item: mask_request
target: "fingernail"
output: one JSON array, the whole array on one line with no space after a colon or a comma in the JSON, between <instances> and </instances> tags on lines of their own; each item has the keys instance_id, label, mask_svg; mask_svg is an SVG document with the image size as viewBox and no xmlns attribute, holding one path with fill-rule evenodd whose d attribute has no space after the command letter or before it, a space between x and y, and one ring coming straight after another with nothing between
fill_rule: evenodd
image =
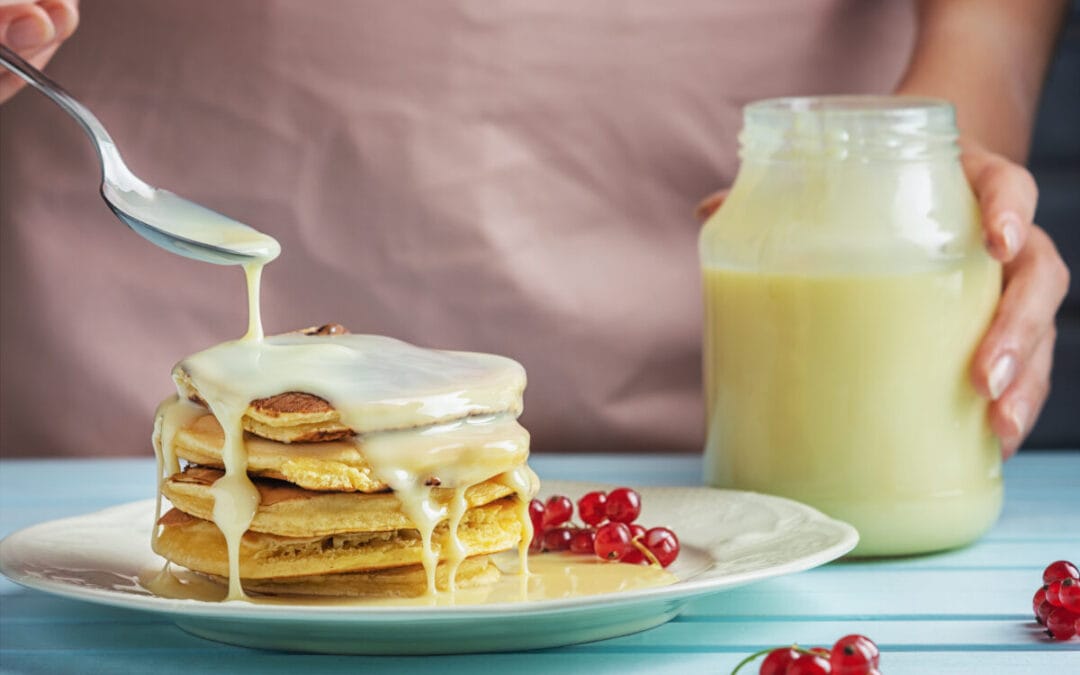
<instances>
[{"instance_id":1,"label":"fingernail","mask_svg":"<svg viewBox=\"0 0 1080 675\"><path fill-rule=\"evenodd\" d=\"M37 15L30 15L17 19L9 24L5 35L5 39L9 47L16 50L24 50L33 49L45 45L53 39L55 32L51 22L45 21Z\"/></svg>"},{"instance_id":2,"label":"fingernail","mask_svg":"<svg viewBox=\"0 0 1080 675\"><path fill-rule=\"evenodd\" d=\"M1020 225L1019 220L1015 215L1010 213L1005 215L1002 219L1001 224L1002 237L1004 242L1006 254L1010 257L1014 256L1019 250L1020 238Z\"/></svg>"},{"instance_id":3,"label":"fingernail","mask_svg":"<svg viewBox=\"0 0 1080 675\"><path fill-rule=\"evenodd\" d=\"M1017 401L1009 408L1008 417L1014 428L1017 437L1023 436L1025 432L1026 422L1028 418L1028 409L1026 404L1022 401Z\"/></svg>"},{"instance_id":4,"label":"fingernail","mask_svg":"<svg viewBox=\"0 0 1080 675\"><path fill-rule=\"evenodd\" d=\"M998 358L992 367L989 374L988 380L988 384L992 401L997 399L1001 396L1012 381L1016 370L1016 361L1014 357L1008 353Z\"/></svg>"}]
</instances>

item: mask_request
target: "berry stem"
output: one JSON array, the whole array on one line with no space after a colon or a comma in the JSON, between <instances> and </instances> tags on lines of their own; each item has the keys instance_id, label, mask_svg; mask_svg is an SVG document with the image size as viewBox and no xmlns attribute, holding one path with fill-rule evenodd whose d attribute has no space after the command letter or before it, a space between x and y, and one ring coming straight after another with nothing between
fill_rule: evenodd
<instances>
[{"instance_id":1,"label":"berry stem","mask_svg":"<svg viewBox=\"0 0 1080 675\"><path fill-rule=\"evenodd\" d=\"M654 554L641 541L641 536L632 539L631 541L632 545L644 555L650 562L651 566L658 569L662 569L662 566Z\"/></svg>"},{"instance_id":2,"label":"berry stem","mask_svg":"<svg viewBox=\"0 0 1080 675\"><path fill-rule=\"evenodd\" d=\"M736 675L742 667L757 659L757 658L766 655L776 648L768 648L754 653L748 656L738 663L731 673L730 675Z\"/></svg>"},{"instance_id":3,"label":"berry stem","mask_svg":"<svg viewBox=\"0 0 1080 675\"><path fill-rule=\"evenodd\" d=\"M741 668L760 657L770 653L780 647L772 647L754 653L748 656L738 663L735 668L731 671L730 675L736 675ZM789 647L793 650L801 654L815 654L810 650L808 650L801 647L796 643L794 643Z\"/></svg>"}]
</instances>

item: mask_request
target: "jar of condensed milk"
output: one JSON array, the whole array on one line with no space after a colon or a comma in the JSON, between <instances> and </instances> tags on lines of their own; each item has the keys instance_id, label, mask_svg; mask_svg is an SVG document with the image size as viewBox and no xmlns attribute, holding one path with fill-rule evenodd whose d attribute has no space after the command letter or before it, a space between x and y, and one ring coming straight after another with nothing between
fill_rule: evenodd
<instances>
[{"instance_id":1,"label":"jar of condensed milk","mask_svg":"<svg viewBox=\"0 0 1080 675\"><path fill-rule=\"evenodd\" d=\"M960 165L954 109L944 101L889 97L828 97L766 100L746 106L741 138L741 167L727 200L705 225L699 237L705 300L704 376L707 408L706 481L715 486L772 493L802 501L857 527L861 538L854 555L875 556L910 554L956 547L974 541L997 520L1002 498L1000 450L988 424L987 402L976 394L969 373L974 351L992 318L1001 290L1001 268L985 251L977 206Z\"/></svg>"}]
</instances>

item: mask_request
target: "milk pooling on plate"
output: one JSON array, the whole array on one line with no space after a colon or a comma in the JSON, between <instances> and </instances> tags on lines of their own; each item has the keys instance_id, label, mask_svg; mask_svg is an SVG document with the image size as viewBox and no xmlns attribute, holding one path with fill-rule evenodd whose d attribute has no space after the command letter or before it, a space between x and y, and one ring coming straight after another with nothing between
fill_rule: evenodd
<instances>
[{"instance_id":1,"label":"milk pooling on plate","mask_svg":"<svg viewBox=\"0 0 1080 675\"><path fill-rule=\"evenodd\" d=\"M158 411L154 437L159 469L158 513L160 517L160 483L179 470L174 441L177 431L206 413L204 408L186 399L196 398L207 406L222 428L224 439L221 454L226 473L210 488L214 498L213 521L223 535L228 553L229 599L245 598L240 576L240 544L259 506L260 494L248 476L244 418L251 402L294 391L319 397L330 404L353 435L346 439L366 458L377 478L390 487L420 534L428 593L434 593L438 557L432 547L432 535L438 523L449 519L448 547L443 556L450 567L450 588L457 568L468 554L456 532L467 507L465 492L469 487L495 478L516 493L522 534L519 555L523 571L532 528L526 506L538 487L536 477L524 463L528 453L528 434L515 420L522 410L525 370L511 359L493 355L423 349L391 338L369 335L280 335L264 339L259 314L259 282L264 261L244 266L248 280L249 329L244 338L213 347L181 361L173 372L180 395L165 402ZM454 491L449 504L430 498L435 486Z\"/></svg>"}]
</instances>

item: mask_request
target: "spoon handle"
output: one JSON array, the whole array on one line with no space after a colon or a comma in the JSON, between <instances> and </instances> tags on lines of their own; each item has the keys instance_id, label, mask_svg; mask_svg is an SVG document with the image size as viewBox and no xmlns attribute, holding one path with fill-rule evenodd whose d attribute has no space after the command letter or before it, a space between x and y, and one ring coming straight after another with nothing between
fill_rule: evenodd
<instances>
[{"instance_id":1,"label":"spoon handle","mask_svg":"<svg viewBox=\"0 0 1080 675\"><path fill-rule=\"evenodd\" d=\"M107 178L119 182L126 182L129 178L142 183L131 174L122 160L111 137L96 116L58 84L6 46L0 43L0 63L47 96L79 122L97 149L103 172Z\"/></svg>"}]
</instances>

